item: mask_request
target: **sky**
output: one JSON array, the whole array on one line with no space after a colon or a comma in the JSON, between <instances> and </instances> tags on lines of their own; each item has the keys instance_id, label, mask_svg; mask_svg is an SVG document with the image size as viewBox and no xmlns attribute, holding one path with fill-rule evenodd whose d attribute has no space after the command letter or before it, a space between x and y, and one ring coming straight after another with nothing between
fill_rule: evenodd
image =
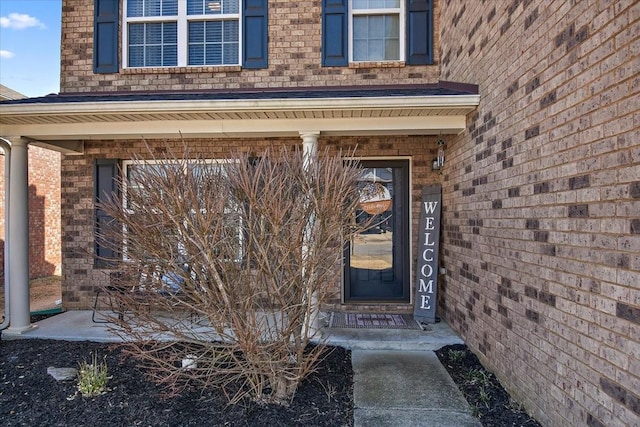
<instances>
[{"instance_id":1,"label":"sky","mask_svg":"<svg viewBox=\"0 0 640 427\"><path fill-rule=\"evenodd\" d=\"M31 98L59 92L60 70L61 12L61 0L0 0L0 83Z\"/></svg>"}]
</instances>

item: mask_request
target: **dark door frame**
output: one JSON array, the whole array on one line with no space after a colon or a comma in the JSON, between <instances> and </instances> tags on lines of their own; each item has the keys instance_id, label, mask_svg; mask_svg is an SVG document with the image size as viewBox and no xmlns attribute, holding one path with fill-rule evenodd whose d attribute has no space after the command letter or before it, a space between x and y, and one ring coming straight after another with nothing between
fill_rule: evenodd
<instances>
[{"instance_id":1,"label":"dark door frame","mask_svg":"<svg viewBox=\"0 0 640 427\"><path fill-rule=\"evenodd\" d=\"M374 304L395 303L410 303L411 297L411 176L411 157L398 157L385 159L375 158L363 158L360 162L361 166L367 168L381 168L390 167L401 168L401 178L404 182L404 190L401 195L394 194L394 197L401 197L400 211L397 216L394 211L394 221L399 221L400 239L396 244L401 246L397 252L402 258L396 261L394 254L394 270L399 269L402 281L402 295L395 297L365 297L351 296L350 263L350 242L346 242L344 253L343 278L343 302L348 303L370 303Z\"/></svg>"}]
</instances>

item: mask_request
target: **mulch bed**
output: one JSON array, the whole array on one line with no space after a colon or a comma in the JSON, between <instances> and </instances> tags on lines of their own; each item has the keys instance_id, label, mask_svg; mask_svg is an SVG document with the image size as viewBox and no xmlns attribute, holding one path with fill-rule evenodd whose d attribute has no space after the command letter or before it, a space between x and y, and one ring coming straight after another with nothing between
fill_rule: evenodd
<instances>
[{"instance_id":1,"label":"mulch bed","mask_svg":"<svg viewBox=\"0 0 640 427\"><path fill-rule=\"evenodd\" d=\"M25 339L0 342L0 417L3 426L32 426L39 425L58 426L81 425L116 426L254 426L262 425L277 426L350 426L353 419L352 394L352 372L350 352L337 347L328 355L315 372L301 384L291 405L287 407L246 402L230 406L216 390L190 390L177 397L163 398L161 389L149 381L131 358L123 356L119 348L112 345L96 343ZM46 373L48 366L77 368L82 361L90 363L92 354L97 352L99 361L105 354L110 378L108 392L93 398L85 398L78 393L75 380L58 382Z\"/></svg>"},{"instance_id":2,"label":"mulch bed","mask_svg":"<svg viewBox=\"0 0 640 427\"><path fill-rule=\"evenodd\" d=\"M443 347L435 353L470 405L475 416L479 418L484 427L502 427L506 426L539 427L540 425L536 420L528 415L519 404L512 399L502 386L494 374L486 370L481 364L476 355L469 351L466 346L457 344Z\"/></svg>"},{"instance_id":3,"label":"mulch bed","mask_svg":"<svg viewBox=\"0 0 640 427\"><path fill-rule=\"evenodd\" d=\"M58 426L81 425L118 426L264 426L353 426L353 375L350 351L335 346L315 372L301 384L291 405L286 407L245 402L231 407L216 390L188 390L179 397L163 398L163 390L148 380L132 358L124 356L118 346L98 343L26 339L11 341L0 341L0 418L3 426L28 426L41 425ZM518 403L512 400L493 374L485 370L475 355L464 345L450 345L436 351L437 356L467 400L484 427L501 427L506 426L539 427L540 423L527 415ZM75 381L58 382L46 373L48 366L77 368L82 361L90 362L94 352L101 358L105 355L110 377L109 392L94 398L84 398L78 393ZM33 323L50 315L32 316Z\"/></svg>"}]
</instances>

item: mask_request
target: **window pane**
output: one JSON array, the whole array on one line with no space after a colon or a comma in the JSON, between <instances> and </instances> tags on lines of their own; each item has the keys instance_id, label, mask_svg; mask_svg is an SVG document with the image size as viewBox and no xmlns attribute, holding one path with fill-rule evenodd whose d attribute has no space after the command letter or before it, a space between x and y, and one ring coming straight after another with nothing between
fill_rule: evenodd
<instances>
[{"instance_id":1,"label":"window pane","mask_svg":"<svg viewBox=\"0 0 640 427\"><path fill-rule=\"evenodd\" d=\"M187 43L187 65L236 65L240 63L239 28L240 0L186 0L187 15L212 15L208 21L187 21L187 40L178 39L177 24L178 2L183 0L127 0L127 15L133 17L162 16L174 16L167 22L142 22L129 25L129 66L137 67L144 66L172 66L177 64L178 43Z\"/></svg>"},{"instance_id":2,"label":"window pane","mask_svg":"<svg viewBox=\"0 0 640 427\"><path fill-rule=\"evenodd\" d=\"M129 24L129 66L135 67L148 66L173 66L177 65L177 24L174 22L167 23Z\"/></svg>"},{"instance_id":3,"label":"window pane","mask_svg":"<svg viewBox=\"0 0 640 427\"><path fill-rule=\"evenodd\" d=\"M177 44L177 23L163 23L163 37L162 44Z\"/></svg>"},{"instance_id":4,"label":"window pane","mask_svg":"<svg viewBox=\"0 0 640 427\"><path fill-rule=\"evenodd\" d=\"M229 43L225 45L224 54L224 64L238 64L239 60L239 45L236 41L236 43Z\"/></svg>"},{"instance_id":5,"label":"window pane","mask_svg":"<svg viewBox=\"0 0 640 427\"><path fill-rule=\"evenodd\" d=\"M177 66L177 45L163 45L163 55L162 66Z\"/></svg>"},{"instance_id":6,"label":"window pane","mask_svg":"<svg viewBox=\"0 0 640 427\"><path fill-rule=\"evenodd\" d=\"M400 0L353 0L353 9L372 9L395 8L400 8Z\"/></svg>"},{"instance_id":7,"label":"window pane","mask_svg":"<svg viewBox=\"0 0 640 427\"><path fill-rule=\"evenodd\" d=\"M129 49L129 58L128 62L129 66L134 67L140 67L144 66L144 46L131 46Z\"/></svg>"},{"instance_id":8,"label":"window pane","mask_svg":"<svg viewBox=\"0 0 640 427\"><path fill-rule=\"evenodd\" d=\"M399 15L386 15L384 20L385 36L385 49L384 60L400 60L400 42Z\"/></svg>"},{"instance_id":9,"label":"window pane","mask_svg":"<svg viewBox=\"0 0 640 427\"><path fill-rule=\"evenodd\" d=\"M145 0L144 9L144 16L160 16L160 10L161 12L160 4L160 0Z\"/></svg>"},{"instance_id":10,"label":"window pane","mask_svg":"<svg viewBox=\"0 0 640 427\"><path fill-rule=\"evenodd\" d=\"M364 61L368 59L367 42L366 40L354 40L353 49L353 61Z\"/></svg>"},{"instance_id":11,"label":"window pane","mask_svg":"<svg viewBox=\"0 0 640 427\"><path fill-rule=\"evenodd\" d=\"M399 19L399 15L373 15L371 16L364 15L353 17L353 61L362 61L399 60L400 56Z\"/></svg>"},{"instance_id":12,"label":"window pane","mask_svg":"<svg viewBox=\"0 0 640 427\"><path fill-rule=\"evenodd\" d=\"M239 35L238 21L225 21L224 24L224 34L223 34L225 42L237 42Z\"/></svg>"},{"instance_id":13,"label":"window pane","mask_svg":"<svg viewBox=\"0 0 640 427\"><path fill-rule=\"evenodd\" d=\"M209 44L206 48L206 64L211 65L223 65L222 50L222 44Z\"/></svg>"},{"instance_id":14,"label":"window pane","mask_svg":"<svg viewBox=\"0 0 640 427\"><path fill-rule=\"evenodd\" d=\"M399 38L399 17L396 15L387 15L384 20L385 36L388 38Z\"/></svg>"},{"instance_id":15,"label":"window pane","mask_svg":"<svg viewBox=\"0 0 640 427\"><path fill-rule=\"evenodd\" d=\"M155 46L147 46L145 49L145 61L144 66L161 66L162 64L161 59L162 61L162 50L161 46L157 45Z\"/></svg>"},{"instance_id":16,"label":"window pane","mask_svg":"<svg viewBox=\"0 0 640 427\"><path fill-rule=\"evenodd\" d=\"M189 43L204 43L204 22L193 22L189 24L188 39Z\"/></svg>"},{"instance_id":17,"label":"window pane","mask_svg":"<svg viewBox=\"0 0 640 427\"><path fill-rule=\"evenodd\" d=\"M143 16L143 10L144 3L143 5L143 0L129 0L127 3L127 16L130 17L139 17Z\"/></svg>"},{"instance_id":18,"label":"window pane","mask_svg":"<svg viewBox=\"0 0 640 427\"><path fill-rule=\"evenodd\" d=\"M222 35L222 22L208 22L206 28L206 41L209 43L222 43L223 40Z\"/></svg>"},{"instance_id":19,"label":"window pane","mask_svg":"<svg viewBox=\"0 0 640 427\"><path fill-rule=\"evenodd\" d=\"M235 65L239 63L239 55L238 34L239 26L237 20L222 21L193 22L189 24L189 65Z\"/></svg>"},{"instance_id":20,"label":"window pane","mask_svg":"<svg viewBox=\"0 0 640 427\"><path fill-rule=\"evenodd\" d=\"M383 40L377 39L371 39L368 44L368 60L376 61L380 61L384 59L384 44Z\"/></svg>"},{"instance_id":21,"label":"window pane","mask_svg":"<svg viewBox=\"0 0 640 427\"><path fill-rule=\"evenodd\" d=\"M162 44L162 24L158 23L159 24L143 24L146 26L145 37L145 44Z\"/></svg>"},{"instance_id":22,"label":"window pane","mask_svg":"<svg viewBox=\"0 0 640 427\"><path fill-rule=\"evenodd\" d=\"M163 0L162 3L162 16L174 16L178 14L178 7L177 0Z\"/></svg>"},{"instance_id":23,"label":"window pane","mask_svg":"<svg viewBox=\"0 0 640 427\"><path fill-rule=\"evenodd\" d=\"M130 24L128 33L129 39L129 45L141 44L145 43L144 42L144 24Z\"/></svg>"},{"instance_id":24,"label":"window pane","mask_svg":"<svg viewBox=\"0 0 640 427\"><path fill-rule=\"evenodd\" d=\"M366 17L354 17L353 22L353 36L354 40L360 40L367 39L368 33L367 21Z\"/></svg>"},{"instance_id":25,"label":"window pane","mask_svg":"<svg viewBox=\"0 0 640 427\"><path fill-rule=\"evenodd\" d=\"M187 0L187 14L192 15L197 15L204 14L205 2L204 0Z\"/></svg>"},{"instance_id":26,"label":"window pane","mask_svg":"<svg viewBox=\"0 0 640 427\"><path fill-rule=\"evenodd\" d=\"M190 15L213 14L235 14L239 13L239 0L187 0L187 13Z\"/></svg>"},{"instance_id":27,"label":"window pane","mask_svg":"<svg viewBox=\"0 0 640 427\"><path fill-rule=\"evenodd\" d=\"M387 40L385 43L385 55L384 60L399 60L400 56L399 47L399 41L397 40Z\"/></svg>"},{"instance_id":28,"label":"window pane","mask_svg":"<svg viewBox=\"0 0 640 427\"><path fill-rule=\"evenodd\" d=\"M128 0L127 5L127 16L130 17L164 16L174 16L178 14L177 7L178 5L177 0Z\"/></svg>"},{"instance_id":29,"label":"window pane","mask_svg":"<svg viewBox=\"0 0 640 427\"><path fill-rule=\"evenodd\" d=\"M378 39L383 38L384 28L384 16L370 16L366 18L367 22L367 32L369 39Z\"/></svg>"},{"instance_id":30,"label":"window pane","mask_svg":"<svg viewBox=\"0 0 640 427\"><path fill-rule=\"evenodd\" d=\"M188 60L190 65L204 65L204 47L203 43L198 45L189 45Z\"/></svg>"},{"instance_id":31,"label":"window pane","mask_svg":"<svg viewBox=\"0 0 640 427\"><path fill-rule=\"evenodd\" d=\"M239 0L223 0L223 9L224 13L229 14L235 14L239 13Z\"/></svg>"}]
</instances>

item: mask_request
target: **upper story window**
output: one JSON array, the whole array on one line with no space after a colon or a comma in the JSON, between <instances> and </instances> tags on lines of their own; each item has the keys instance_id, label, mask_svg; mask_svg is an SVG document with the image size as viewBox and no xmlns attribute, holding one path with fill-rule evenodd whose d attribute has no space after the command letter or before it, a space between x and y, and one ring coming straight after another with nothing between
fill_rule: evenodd
<instances>
[{"instance_id":1,"label":"upper story window","mask_svg":"<svg viewBox=\"0 0 640 427\"><path fill-rule=\"evenodd\" d=\"M409 65L427 65L433 63L433 0L322 0L322 52L323 66L345 66L350 63L367 62L403 62Z\"/></svg>"},{"instance_id":2,"label":"upper story window","mask_svg":"<svg viewBox=\"0 0 640 427\"><path fill-rule=\"evenodd\" d=\"M93 67L95 73L117 73L121 71L120 58L124 63L124 67L154 67L238 65L244 68L255 69L268 68L268 0L124 0L121 14L121 0L94 0Z\"/></svg>"},{"instance_id":3,"label":"upper story window","mask_svg":"<svg viewBox=\"0 0 640 427\"><path fill-rule=\"evenodd\" d=\"M156 67L222 65L241 65L241 21L240 16L241 0L127 0L124 34L126 57L126 67Z\"/></svg>"},{"instance_id":4,"label":"upper story window","mask_svg":"<svg viewBox=\"0 0 640 427\"><path fill-rule=\"evenodd\" d=\"M352 62L365 61L399 61L404 60L404 3L399 0L352 0L350 10L350 57Z\"/></svg>"}]
</instances>

